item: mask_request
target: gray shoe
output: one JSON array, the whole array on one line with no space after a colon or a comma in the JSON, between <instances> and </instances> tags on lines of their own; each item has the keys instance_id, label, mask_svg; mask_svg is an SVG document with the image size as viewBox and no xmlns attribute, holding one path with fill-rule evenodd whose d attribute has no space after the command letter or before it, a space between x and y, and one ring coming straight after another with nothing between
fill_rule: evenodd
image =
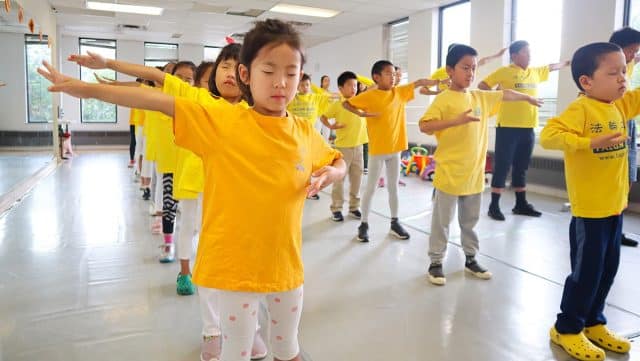
<instances>
[{"instance_id":1,"label":"gray shoe","mask_svg":"<svg viewBox=\"0 0 640 361\"><path fill-rule=\"evenodd\" d=\"M465 264L465 270L473 275L478 278L485 280L492 279L492 274L488 270L480 265L474 257L467 257Z\"/></svg>"},{"instance_id":2,"label":"gray shoe","mask_svg":"<svg viewBox=\"0 0 640 361\"><path fill-rule=\"evenodd\" d=\"M443 272L443 268L441 263L433 263L429 266L428 273L428 278L431 283L435 285L439 285L441 286L446 284L446 279Z\"/></svg>"}]
</instances>

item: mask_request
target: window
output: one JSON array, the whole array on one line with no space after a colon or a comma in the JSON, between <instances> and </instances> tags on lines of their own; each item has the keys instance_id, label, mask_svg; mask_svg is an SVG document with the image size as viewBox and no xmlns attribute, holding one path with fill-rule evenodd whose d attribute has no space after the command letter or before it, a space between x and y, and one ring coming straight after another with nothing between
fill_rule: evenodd
<instances>
[{"instance_id":1,"label":"window","mask_svg":"<svg viewBox=\"0 0 640 361\"><path fill-rule=\"evenodd\" d=\"M203 56L204 61L208 61L215 62L222 48L221 47L205 46L204 49L204 58Z\"/></svg>"},{"instance_id":2,"label":"window","mask_svg":"<svg viewBox=\"0 0 640 361\"><path fill-rule=\"evenodd\" d=\"M624 25L629 26L637 30L640 30L640 0L625 0ZM634 89L640 87L640 66L635 66L633 72L630 76L630 88Z\"/></svg>"},{"instance_id":3,"label":"window","mask_svg":"<svg viewBox=\"0 0 640 361\"><path fill-rule=\"evenodd\" d=\"M447 48L453 43L457 43L470 45L470 25L471 21L470 4L469 0L462 0L440 8L439 17L438 67L446 65Z\"/></svg>"},{"instance_id":4,"label":"window","mask_svg":"<svg viewBox=\"0 0 640 361\"><path fill-rule=\"evenodd\" d=\"M408 36L409 20L406 18L388 24L389 26L389 49L390 61L396 66L400 67L402 72L401 83L406 83L408 80Z\"/></svg>"},{"instance_id":5,"label":"window","mask_svg":"<svg viewBox=\"0 0 640 361\"><path fill-rule=\"evenodd\" d=\"M568 59L560 59L562 23L562 1L552 0L513 0L512 17L513 15L512 40L525 40L531 45L531 66L540 66L552 63L557 63ZM538 88L538 96L545 101L539 112L540 125L544 125L547 119L556 114L558 86L558 70L550 73L548 81L541 83ZM544 19L544 26L540 26L540 19Z\"/></svg>"},{"instance_id":6,"label":"window","mask_svg":"<svg viewBox=\"0 0 640 361\"><path fill-rule=\"evenodd\" d=\"M117 123L117 106L94 99L81 99L81 122L86 123ZM80 45L79 43L80 54L85 54L89 51L99 54L106 58L112 59L116 59L116 40L111 40L84 38L80 38ZM116 80L116 75L115 71L108 69L96 70L80 67L80 79L89 82L97 82L95 75L108 79Z\"/></svg>"},{"instance_id":7,"label":"window","mask_svg":"<svg viewBox=\"0 0 640 361\"><path fill-rule=\"evenodd\" d=\"M27 87L27 100L28 116L27 121L30 123L37 123L48 122L52 116L52 99L51 94L47 91L48 81L37 73L37 68L41 65L43 60L51 61L51 52L47 44L47 37L43 36L42 42L38 36L29 35L25 35L25 52Z\"/></svg>"},{"instance_id":8,"label":"window","mask_svg":"<svg viewBox=\"0 0 640 361\"><path fill-rule=\"evenodd\" d=\"M170 62L177 62L179 57L178 54L178 44L161 43L157 43L145 42L145 60L144 62L146 66L163 66Z\"/></svg>"}]
</instances>

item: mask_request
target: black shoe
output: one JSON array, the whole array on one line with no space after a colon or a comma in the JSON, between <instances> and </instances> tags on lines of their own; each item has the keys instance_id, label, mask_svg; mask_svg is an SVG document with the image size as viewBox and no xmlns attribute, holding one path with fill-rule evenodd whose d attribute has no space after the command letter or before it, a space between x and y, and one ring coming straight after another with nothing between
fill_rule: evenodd
<instances>
[{"instance_id":1,"label":"black shoe","mask_svg":"<svg viewBox=\"0 0 640 361\"><path fill-rule=\"evenodd\" d=\"M535 217L539 217L543 214L542 213L536 210L530 203L526 203L525 205L521 206L517 206L512 209L512 212L517 215L521 215Z\"/></svg>"},{"instance_id":2,"label":"black shoe","mask_svg":"<svg viewBox=\"0 0 640 361\"><path fill-rule=\"evenodd\" d=\"M342 213L339 211L337 211L332 213L332 220L336 222L340 222L344 221L344 219Z\"/></svg>"},{"instance_id":3,"label":"black shoe","mask_svg":"<svg viewBox=\"0 0 640 361\"><path fill-rule=\"evenodd\" d=\"M465 270L478 278L486 280L491 279L492 275L488 270L480 265L475 258L476 257L467 256L465 263Z\"/></svg>"},{"instance_id":4,"label":"black shoe","mask_svg":"<svg viewBox=\"0 0 640 361\"><path fill-rule=\"evenodd\" d=\"M350 210L349 214L352 218L359 219L357 220L361 219L362 214L361 214L360 210L356 210L358 209L351 211Z\"/></svg>"},{"instance_id":5,"label":"black shoe","mask_svg":"<svg viewBox=\"0 0 640 361\"><path fill-rule=\"evenodd\" d=\"M393 219L391 223L391 228L390 232L395 236L400 239L403 240L409 239L410 237L409 233L401 226L397 219Z\"/></svg>"},{"instance_id":6,"label":"black shoe","mask_svg":"<svg viewBox=\"0 0 640 361\"><path fill-rule=\"evenodd\" d=\"M505 221L505 217L504 215L499 208L494 208L490 207L488 211L488 216L493 219L499 221Z\"/></svg>"},{"instance_id":7,"label":"black shoe","mask_svg":"<svg viewBox=\"0 0 640 361\"><path fill-rule=\"evenodd\" d=\"M318 200L320 199L319 195L315 194L317 195L310 196L306 198L308 199L314 200Z\"/></svg>"},{"instance_id":8,"label":"black shoe","mask_svg":"<svg viewBox=\"0 0 640 361\"><path fill-rule=\"evenodd\" d=\"M150 190L149 188L145 188L143 191L143 195L142 196L143 200L150 200Z\"/></svg>"},{"instance_id":9,"label":"black shoe","mask_svg":"<svg viewBox=\"0 0 640 361\"><path fill-rule=\"evenodd\" d=\"M627 237L625 234L622 234L621 243L621 245L632 247L637 247L638 245L638 241L635 240Z\"/></svg>"},{"instance_id":10,"label":"black shoe","mask_svg":"<svg viewBox=\"0 0 640 361\"><path fill-rule=\"evenodd\" d=\"M368 231L368 227L369 229L368 223L362 222L360 226L358 228L358 235L357 237L358 241L363 242L369 242Z\"/></svg>"},{"instance_id":11,"label":"black shoe","mask_svg":"<svg viewBox=\"0 0 640 361\"><path fill-rule=\"evenodd\" d=\"M435 285L441 285L439 286L445 285L446 281L446 279L443 272L442 264L438 263L433 263L429 266L428 273L428 278L431 283Z\"/></svg>"}]
</instances>

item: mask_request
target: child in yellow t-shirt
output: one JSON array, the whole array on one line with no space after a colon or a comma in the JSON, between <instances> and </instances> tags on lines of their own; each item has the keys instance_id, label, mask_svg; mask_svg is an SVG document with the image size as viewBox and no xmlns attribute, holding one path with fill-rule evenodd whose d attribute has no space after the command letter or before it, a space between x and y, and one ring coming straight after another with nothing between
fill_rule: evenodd
<instances>
[{"instance_id":1,"label":"child in yellow t-shirt","mask_svg":"<svg viewBox=\"0 0 640 361\"><path fill-rule=\"evenodd\" d=\"M484 186L484 173L488 140L487 118L497 113L502 101L526 101L538 107L540 101L527 95L509 90L497 91L468 90L475 77L477 54L475 49L458 43L447 55L446 67L451 83L450 87L439 94L422 117L419 124L422 132L429 134L435 134L438 144L434 155L437 165L434 182L435 191L429 243L429 255L431 262L428 272L429 281L437 285L444 285L446 280L442 266L447 247L449 227L457 205L462 238L462 246L466 257L465 270L482 279L490 279L492 275L488 270L479 264L475 257L479 248L479 240L474 228L479 219L481 196Z\"/></svg>"},{"instance_id":2,"label":"child in yellow t-shirt","mask_svg":"<svg viewBox=\"0 0 640 361\"><path fill-rule=\"evenodd\" d=\"M573 79L584 94L573 101L561 115L548 121L540 136L540 143L544 148L563 150L567 188L571 205L572 218L569 229L571 265L571 273L566 279L559 313L550 333L551 340L562 347L573 357L582 360L602 360L606 357L603 349L626 354L632 346L627 339L612 332L605 326L606 318L603 313L608 293L614 281L619 263L622 226L622 211L626 208L629 186L626 134L627 120L640 114L640 90L626 92L626 66L624 54L617 45L610 43L593 43L580 48L574 53L571 65Z\"/></svg>"},{"instance_id":3,"label":"child in yellow t-shirt","mask_svg":"<svg viewBox=\"0 0 640 361\"><path fill-rule=\"evenodd\" d=\"M350 187L349 192L349 215L357 219L361 219L360 204L360 189L363 170L363 144L368 143L367 131L365 119L350 112L343 107L341 102L334 102L320 117L323 124L330 129L336 129L335 146L343 155L346 164ZM342 213L344 198L343 180L334 183L332 190L332 202L330 207L333 221L340 222L344 220ZM356 95L358 81L355 73L346 70L338 78L338 85L339 89L344 101ZM328 120L332 118L336 121L332 124Z\"/></svg>"},{"instance_id":4,"label":"child in yellow t-shirt","mask_svg":"<svg viewBox=\"0 0 640 361\"><path fill-rule=\"evenodd\" d=\"M203 206L203 222L193 280L199 286L217 290L221 327L225 334L220 361L240 360L249 361L260 299L266 299L272 323L270 338L274 358L280 360L299 360L298 328L302 310L304 274L302 260L301 224L305 195L312 195L345 175L345 165L340 153L330 148L308 121L287 114L286 106L294 97L304 61L299 33L290 25L274 18L258 22L246 35L241 51L238 69L242 90L252 107L248 109L222 102L202 105L187 99L136 88L113 87L99 84L89 84L62 75L45 62L48 71L39 69L40 73L54 83L49 89L53 92L61 91L77 97L94 98L122 105L159 111L175 119L176 143L202 157L205 170L205 188ZM246 213L246 204L252 204L251 218Z\"/></svg>"},{"instance_id":5,"label":"child in yellow t-shirt","mask_svg":"<svg viewBox=\"0 0 640 361\"><path fill-rule=\"evenodd\" d=\"M411 236L400 224L398 220L398 183L400 172L400 152L407 149L406 115L405 108L406 103L414 98L414 88L419 87L437 85L437 81L426 79L421 79L402 86L394 86L394 65L386 60L380 60L373 65L371 73L376 84L376 88L364 92L343 102L343 106L348 110L362 117L367 117L367 128L369 140L369 169L366 188L362 200L362 221L358 229L358 241L363 242L369 242L368 227L368 218L370 211L372 198L376 189L376 181L380 175L383 163L386 167L389 187L389 204L391 212L391 233L399 239L407 239Z\"/></svg>"},{"instance_id":6,"label":"child in yellow t-shirt","mask_svg":"<svg viewBox=\"0 0 640 361\"><path fill-rule=\"evenodd\" d=\"M512 210L513 214L534 217L540 217L541 213L531 204L526 201L526 174L531 158L535 141L534 129L538 126L538 108L530 106L524 102L515 102L502 105L498 115L496 130L494 160L491 201L488 212L489 217L495 220L504 221L505 217L500 208L499 201L505 186L507 175L511 168L511 186L515 189L516 203ZM512 64L499 68L478 84L478 89L489 90L497 86L501 89L512 89L537 98L537 84L548 80L550 72L559 70L569 65L569 61L537 67L530 67L530 55L529 44L525 41L520 40L512 43L509 48Z\"/></svg>"}]
</instances>

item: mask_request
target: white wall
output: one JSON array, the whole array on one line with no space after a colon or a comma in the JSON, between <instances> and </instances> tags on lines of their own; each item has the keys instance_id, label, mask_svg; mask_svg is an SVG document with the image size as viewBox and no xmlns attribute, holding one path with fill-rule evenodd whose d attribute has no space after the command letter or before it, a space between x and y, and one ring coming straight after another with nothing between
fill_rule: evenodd
<instances>
[{"instance_id":1,"label":"white wall","mask_svg":"<svg viewBox=\"0 0 640 361\"><path fill-rule=\"evenodd\" d=\"M331 84L330 89L337 92L337 77L344 71L349 70L365 76L370 77L371 66L378 60L385 58L385 51L383 45L383 26L377 26L372 28L352 34L330 42L324 43L306 50L306 58L307 62L304 67L304 71L311 74L313 83L319 85L320 77L325 74L331 78Z\"/></svg>"},{"instance_id":2,"label":"white wall","mask_svg":"<svg viewBox=\"0 0 640 361\"><path fill-rule=\"evenodd\" d=\"M200 44L179 44L179 60L192 61L196 66L201 63L204 57L204 46Z\"/></svg>"}]
</instances>

